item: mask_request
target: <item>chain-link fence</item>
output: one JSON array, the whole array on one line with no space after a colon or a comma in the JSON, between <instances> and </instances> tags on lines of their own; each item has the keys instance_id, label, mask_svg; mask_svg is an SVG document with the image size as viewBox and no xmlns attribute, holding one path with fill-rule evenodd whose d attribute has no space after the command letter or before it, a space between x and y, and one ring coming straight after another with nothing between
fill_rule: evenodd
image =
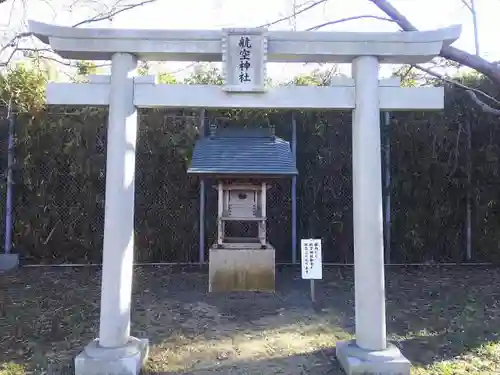
<instances>
[{"instance_id":1,"label":"chain-link fence","mask_svg":"<svg viewBox=\"0 0 500 375\"><path fill-rule=\"evenodd\" d=\"M101 253L98 249L102 248L104 201L106 125L106 112L99 110L90 109L74 111L44 113L41 117L18 116L16 123L16 160L14 170L14 249L19 252L26 263L61 263L78 261L85 262L99 261Z\"/></svg>"},{"instance_id":2,"label":"chain-link fence","mask_svg":"<svg viewBox=\"0 0 500 375\"><path fill-rule=\"evenodd\" d=\"M195 179L187 175L186 171L189 165L192 149L198 133L200 121L196 113L170 113L163 111L149 111L140 113L139 121L140 125L139 130L136 160L136 196L135 217L136 239L136 258L140 261L173 262L194 262L198 261L199 205L198 185Z\"/></svg>"},{"instance_id":3,"label":"chain-link fence","mask_svg":"<svg viewBox=\"0 0 500 375\"><path fill-rule=\"evenodd\" d=\"M458 123L446 116L420 114L394 114L391 124L390 190L385 192L391 196L391 260L395 262L464 261L465 235L465 198L467 189L473 192L473 261L495 261L500 234L495 225L500 217L495 186L500 182L500 175L496 156L498 132L493 124L477 128L474 134L473 163L484 167L473 167L473 186L465 186L463 140L460 136ZM36 116L18 115L16 126L14 181L14 251L20 252L23 263L93 263L101 261L104 223L106 132L107 112L103 109L54 109ZM135 236L136 260L142 262L197 262L199 258L199 181L186 173L194 144L199 132L200 119L197 111L144 110L140 112L136 165ZM342 112L297 112L297 238L322 237L325 262L351 263L353 259L351 146L351 114ZM274 180L268 192L267 223L268 240L276 249L278 262L290 262L292 254L292 208L291 179ZM274 124L279 137L292 140L291 113L271 112L233 112L207 112L207 121L232 126ZM208 259L208 247L215 242L217 205L215 181L206 180L205 259ZM6 167L7 126L3 126L0 136L0 162ZM3 236L5 206L2 198L0 221ZM5 176L1 176L0 193L5 197Z\"/></svg>"}]
</instances>

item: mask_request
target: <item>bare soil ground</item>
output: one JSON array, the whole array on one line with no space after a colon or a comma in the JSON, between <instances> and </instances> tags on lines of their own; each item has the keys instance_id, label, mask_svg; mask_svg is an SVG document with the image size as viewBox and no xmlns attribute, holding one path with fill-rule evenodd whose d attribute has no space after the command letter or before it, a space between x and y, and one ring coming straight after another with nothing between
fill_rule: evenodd
<instances>
[{"instance_id":1,"label":"bare soil ground","mask_svg":"<svg viewBox=\"0 0 500 375\"><path fill-rule=\"evenodd\" d=\"M283 268L277 271L277 290L276 294L254 293L207 294L207 272L148 266L135 268L132 321L132 335L150 338L151 352L144 374L314 374L342 374L334 355L335 341L351 338L354 332L353 272L351 268L329 268L324 271L324 279L317 283L317 303L310 303L308 282L301 280L299 269ZM392 268L387 270L387 320L389 336L412 362L414 374L500 374L500 270L495 268ZM25 268L9 274L0 275L0 375L43 374L72 374L72 358L91 340L97 336L100 292L100 268Z\"/></svg>"}]
</instances>

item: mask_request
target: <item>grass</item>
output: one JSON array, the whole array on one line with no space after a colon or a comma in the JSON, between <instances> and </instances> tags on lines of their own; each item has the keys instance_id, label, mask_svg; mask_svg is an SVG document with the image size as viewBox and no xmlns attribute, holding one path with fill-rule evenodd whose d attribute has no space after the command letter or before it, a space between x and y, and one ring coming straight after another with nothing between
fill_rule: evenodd
<instances>
[{"instance_id":1,"label":"grass","mask_svg":"<svg viewBox=\"0 0 500 375\"><path fill-rule=\"evenodd\" d=\"M132 334L138 337L149 337L151 344L150 356L144 374L291 374L343 374L334 356L334 342L354 337L353 273L350 268L333 268L325 270L323 279L317 286L317 303L313 306L308 299L308 284L300 279L297 270L283 269L277 274L277 294L238 294L216 295L206 293L207 278L205 273L176 271L166 267L136 267L135 272ZM500 329L500 269L463 268L439 268L389 269L386 274L387 284L387 325L390 338L413 363L412 375L500 374L500 342L498 336ZM2 296L0 304L0 375L43 374L71 374L72 358L91 340L98 335L100 269L43 268L39 269L23 269L0 277Z\"/></svg>"}]
</instances>

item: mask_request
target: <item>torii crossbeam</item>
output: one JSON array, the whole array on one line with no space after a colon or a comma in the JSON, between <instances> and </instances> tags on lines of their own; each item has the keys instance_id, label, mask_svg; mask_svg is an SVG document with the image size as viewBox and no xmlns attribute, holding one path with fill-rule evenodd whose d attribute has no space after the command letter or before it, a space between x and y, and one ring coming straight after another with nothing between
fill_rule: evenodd
<instances>
[{"instance_id":1,"label":"torii crossbeam","mask_svg":"<svg viewBox=\"0 0 500 375\"><path fill-rule=\"evenodd\" d=\"M181 108L245 108L268 109L298 109L353 110L355 106L355 87L354 80L346 78L334 80L330 86L286 86L271 88L263 93L248 93L244 95L228 94L220 86L200 85L166 84L156 84L156 76L138 76L133 78L134 86L134 106L141 108L158 107ZM443 108L444 92L443 87L430 87L402 88L398 78L380 80L378 86L379 108L384 111L421 110L435 110ZM81 105L108 106L110 101L111 77L107 75L90 75L88 83L49 83L47 89L47 103L53 105Z\"/></svg>"},{"instance_id":2,"label":"torii crossbeam","mask_svg":"<svg viewBox=\"0 0 500 375\"><path fill-rule=\"evenodd\" d=\"M159 30L79 29L30 22L30 31L64 58L87 60L112 60L111 76L91 77L88 84L48 84L48 104L89 105L109 106L105 216L100 328L98 339L88 345L75 360L76 375L119 374L138 374L147 352L147 341L130 337L130 314L133 256L133 236L135 157L138 107L269 108L338 109L353 109L353 187L356 341L337 344L337 357L348 374L410 374L410 363L386 338L380 132L380 110L434 110L443 108L443 88L401 88L397 80L379 80L379 63L413 64L426 62L438 55L443 45L450 45L460 36L461 28L457 26L433 31L376 33L268 31L264 29L188 30ZM329 87L265 87L266 62L316 62L353 63L353 79L340 80ZM224 86L176 85L157 85L152 77L134 77L138 59L172 61L223 61Z\"/></svg>"}]
</instances>

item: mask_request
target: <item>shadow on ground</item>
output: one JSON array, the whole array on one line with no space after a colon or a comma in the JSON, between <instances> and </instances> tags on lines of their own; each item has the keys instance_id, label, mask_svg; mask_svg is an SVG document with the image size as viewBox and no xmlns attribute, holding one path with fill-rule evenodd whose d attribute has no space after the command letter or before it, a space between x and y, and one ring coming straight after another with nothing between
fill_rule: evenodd
<instances>
[{"instance_id":1,"label":"shadow on ground","mask_svg":"<svg viewBox=\"0 0 500 375\"><path fill-rule=\"evenodd\" d=\"M277 274L277 290L276 294L252 293L207 294L207 273L176 270L169 267L136 267L133 292L132 335L151 339L151 355L147 367L148 374L202 374L214 371L235 374L257 373L264 374L294 373L322 374L340 371L333 355L336 340L348 339L354 332L353 272L351 268L330 268L324 271L324 279L317 283L317 304L311 304L309 297L309 283L300 279L300 269L281 267ZM468 268L402 268L387 270L387 314L389 336L414 364L427 365L439 360L455 358L497 338L500 325L499 296L500 270ZM72 359L86 344L97 336L100 293L100 272L98 268L72 269L50 268L26 269L0 276L1 297L0 302L0 363L21 364L27 372L56 374L71 373Z\"/></svg>"},{"instance_id":2,"label":"shadow on ground","mask_svg":"<svg viewBox=\"0 0 500 375\"><path fill-rule=\"evenodd\" d=\"M335 348L332 349L315 351L305 354L294 355L289 357L275 358L263 360L234 361L234 362L210 365L194 370L170 372L166 371L144 371L142 375L208 375L216 373L221 374L241 375L246 374L283 374L296 375L303 374L340 375L344 373L335 358Z\"/></svg>"}]
</instances>

